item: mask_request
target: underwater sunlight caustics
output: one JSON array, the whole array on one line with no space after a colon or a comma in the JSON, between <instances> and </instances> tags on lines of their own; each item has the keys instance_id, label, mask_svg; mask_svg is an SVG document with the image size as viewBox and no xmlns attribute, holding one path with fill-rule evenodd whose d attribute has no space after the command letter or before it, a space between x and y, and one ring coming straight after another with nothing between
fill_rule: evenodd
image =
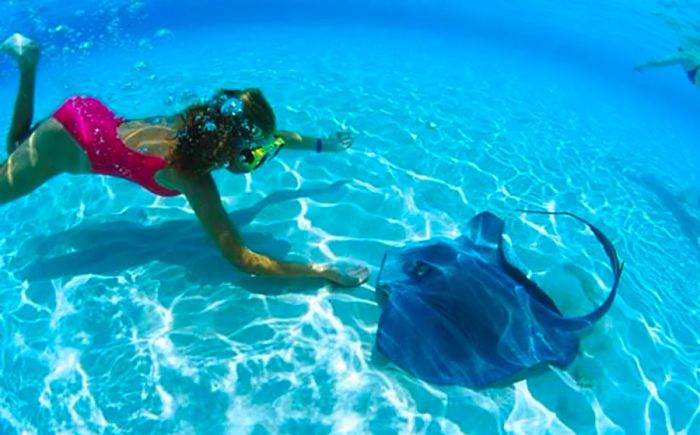
<instances>
[{"instance_id":1,"label":"underwater sunlight caustics","mask_svg":"<svg viewBox=\"0 0 700 435\"><path fill-rule=\"evenodd\" d=\"M0 435L69 434L558 434L700 434L700 147L700 13L694 1L416 0L196 0L7 0L0 5L0 133L6 141L0 155Z\"/></svg>"}]
</instances>

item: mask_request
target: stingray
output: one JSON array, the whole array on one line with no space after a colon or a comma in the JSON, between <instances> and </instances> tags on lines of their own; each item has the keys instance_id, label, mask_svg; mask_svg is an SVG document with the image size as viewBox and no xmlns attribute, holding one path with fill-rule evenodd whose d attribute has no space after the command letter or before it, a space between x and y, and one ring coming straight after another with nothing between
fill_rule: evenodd
<instances>
[{"instance_id":1,"label":"stingray","mask_svg":"<svg viewBox=\"0 0 700 435\"><path fill-rule=\"evenodd\" d=\"M623 266L612 243L600 230L582 218L567 212L527 211L532 213L566 215L585 223L603 246L611 265L613 278L611 289L604 302L589 314L578 317L565 317L546 293L513 264L515 260L503 243L504 221L489 212L480 213L469 221L465 233L456 239L435 239L411 244L385 254L377 280L377 295L383 307L376 338L376 349L394 364L410 374L436 385L457 385L475 389L504 386L545 370L549 365L564 369L575 360L580 344L579 335L605 314L613 304Z\"/></svg>"}]
</instances>

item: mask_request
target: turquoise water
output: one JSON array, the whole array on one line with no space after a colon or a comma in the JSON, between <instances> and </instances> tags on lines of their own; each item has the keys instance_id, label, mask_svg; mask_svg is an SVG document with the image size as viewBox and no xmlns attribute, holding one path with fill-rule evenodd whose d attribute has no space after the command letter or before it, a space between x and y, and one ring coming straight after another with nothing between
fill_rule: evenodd
<instances>
[{"instance_id":1,"label":"turquoise water","mask_svg":"<svg viewBox=\"0 0 700 435\"><path fill-rule=\"evenodd\" d=\"M0 433L546 433L699 433L698 244L682 231L688 224L663 199L663 192L679 192L696 182L699 96L678 70L634 74L634 53L600 59L568 54L554 46L538 51L508 40L403 25L341 25L320 20L314 25L263 22L163 28L147 22L137 31L123 24L91 46L47 44L38 82L37 116L46 116L66 97L77 93L97 96L126 117L172 112L219 87L260 86L276 109L279 126L316 135L346 128L356 133L356 143L347 153L330 155L287 152L251 176L215 175L226 205L250 247L278 257L319 261L356 259L370 264L374 277L385 249L438 235L454 236L474 213L487 209L508 219L508 233L528 269L570 314L582 312L605 295L609 272L596 241L572 222L520 215L516 208L535 207L574 211L598 223L614 241L627 265L614 308L585 339L578 360L567 370L554 370L511 387L477 392L461 388L437 388L375 363L372 354L379 310L374 300L373 280L360 288L343 292L318 282L294 282L245 276L232 269L205 238L184 198L158 198L125 181L100 177L60 176L25 198L2 207L0 254ZM16 80L11 62L0 62L0 119L8 119ZM574 263L595 278L585 292L575 278ZM634 181L642 173L657 181ZM700 212L688 206L690 220Z\"/></svg>"}]
</instances>

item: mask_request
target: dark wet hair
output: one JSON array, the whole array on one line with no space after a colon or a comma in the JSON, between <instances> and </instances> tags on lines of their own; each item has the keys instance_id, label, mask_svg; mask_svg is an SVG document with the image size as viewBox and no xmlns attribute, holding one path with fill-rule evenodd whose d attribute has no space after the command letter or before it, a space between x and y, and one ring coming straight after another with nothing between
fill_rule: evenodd
<instances>
[{"instance_id":1,"label":"dark wet hair","mask_svg":"<svg viewBox=\"0 0 700 435\"><path fill-rule=\"evenodd\" d=\"M184 125L177 133L176 145L173 155L174 165L180 169L197 174L202 174L227 163L235 156L236 146L241 140L249 139L250 131L244 123L249 122L255 125L265 134L272 134L276 128L275 115L270 105L258 88L243 90L220 90L210 99L205 102L193 104L185 109L180 115L184 121ZM222 103L231 98L237 98L243 102L243 116L234 116L221 112Z\"/></svg>"}]
</instances>

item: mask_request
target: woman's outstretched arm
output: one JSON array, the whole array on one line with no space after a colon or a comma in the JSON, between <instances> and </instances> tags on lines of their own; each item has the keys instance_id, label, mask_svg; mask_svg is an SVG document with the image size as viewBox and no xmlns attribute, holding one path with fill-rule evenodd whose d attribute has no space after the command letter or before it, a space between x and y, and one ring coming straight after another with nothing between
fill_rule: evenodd
<instances>
[{"instance_id":1,"label":"woman's outstretched arm","mask_svg":"<svg viewBox=\"0 0 700 435\"><path fill-rule=\"evenodd\" d=\"M679 56L675 56L667 58L649 61L639 65L635 66L635 70L639 71L643 71L652 68L670 66L682 64L683 58Z\"/></svg>"},{"instance_id":2,"label":"woman's outstretched arm","mask_svg":"<svg viewBox=\"0 0 700 435\"><path fill-rule=\"evenodd\" d=\"M318 152L335 152L342 151L350 147L354 141L351 133L346 131L337 132L327 137L316 137L291 131L277 131L275 134L285 140L285 147L291 149L310 150Z\"/></svg>"},{"instance_id":3,"label":"woman's outstretched arm","mask_svg":"<svg viewBox=\"0 0 700 435\"><path fill-rule=\"evenodd\" d=\"M222 253L235 266L246 273L265 275L293 277L321 278L330 280L340 285L350 287L360 285L368 279L368 272L366 268L361 266L347 268L343 270L338 270L324 264L314 263L296 263L277 260L265 255L253 251L245 246L238 231L229 218L222 204L218 190L211 174L182 182L179 188L186 196L208 235L212 238Z\"/></svg>"}]
</instances>

